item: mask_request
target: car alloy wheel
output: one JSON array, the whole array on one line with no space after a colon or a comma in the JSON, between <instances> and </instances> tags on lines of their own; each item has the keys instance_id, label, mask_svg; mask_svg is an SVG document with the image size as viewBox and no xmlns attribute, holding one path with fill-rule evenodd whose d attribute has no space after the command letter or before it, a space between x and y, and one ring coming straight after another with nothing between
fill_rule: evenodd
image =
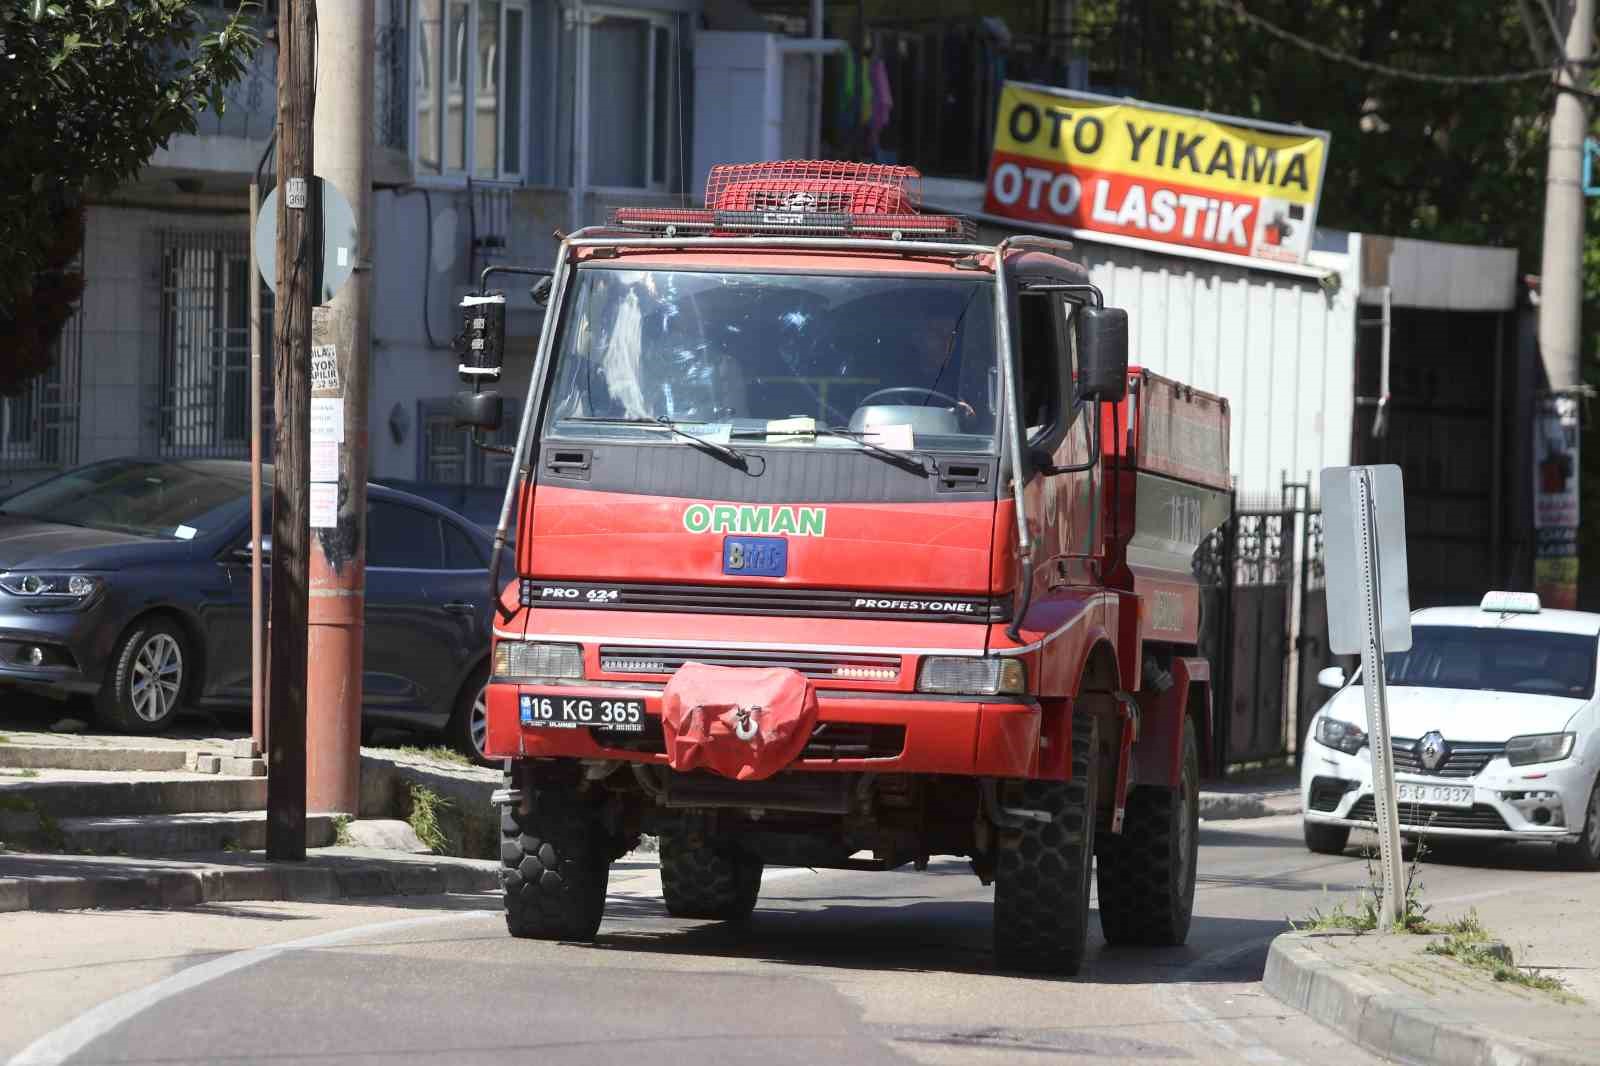
<instances>
[{"instance_id":1,"label":"car alloy wheel","mask_svg":"<svg viewBox=\"0 0 1600 1066\"><path fill-rule=\"evenodd\" d=\"M164 720L172 713L182 691L183 673L183 655L178 643L169 633L157 632L144 642L137 653L133 664L129 696L134 712L144 721L153 724Z\"/></svg>"},{"instance_id":2,"label":"car alloy wheel","mask_svg":"<svg viewBox=\"0 0 1600 1066\"><path fill-rule=\"evenodd\" d=\"M487 683L478 690L470 710L469 727L469 735L474 755L480 760L484 760L484 749L487 731Z\"/></svg>"}]
</instances>

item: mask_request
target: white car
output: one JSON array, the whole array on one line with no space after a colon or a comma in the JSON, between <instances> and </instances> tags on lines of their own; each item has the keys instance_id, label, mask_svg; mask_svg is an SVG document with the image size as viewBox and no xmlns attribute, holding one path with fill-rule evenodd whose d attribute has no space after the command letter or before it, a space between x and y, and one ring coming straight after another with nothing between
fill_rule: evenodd
<instances>
[{"instance_id":1,"label":"white car","mask_svg":"<svg viewBox=\"0 0 1600 1066\"><path fill-rule=\"evenodd\" d=\"M1388 708L1402 834L1554 843L1570 867L1600 870L1600 700L1596 699L1600 614L1542 609L1536 595L1490 592L1479 607L1430 608L1414 612L1412 650L1386 656ZM1373 828L1374 804L1364 693L1359 674L1347 684L1338 666L1319 673L1320 683L1340 690L1310 722L1301 778L1305 843L1313 852L1337 854L1345 849L1352 828Z\"/></svg>"}]
</instances>

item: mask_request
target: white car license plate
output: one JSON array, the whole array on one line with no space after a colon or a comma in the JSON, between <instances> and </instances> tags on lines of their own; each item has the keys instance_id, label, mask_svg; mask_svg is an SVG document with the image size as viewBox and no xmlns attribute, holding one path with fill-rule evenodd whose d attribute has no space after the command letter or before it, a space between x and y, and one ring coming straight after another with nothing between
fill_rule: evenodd
<instances>
[{"instance_id":1,"label":"white car license plate","mask_svg":"<svg viewBox=\"0 0 1600 1066\"><path fill-rule=\"evenodd\" d=\"M1459 808L1473 807L1474 791L1471 786L1444 785L1435 783L1401 780L1396 782L1398 802Z\"/></svg>"},{"instance_id":2,"label":"white car license plate","mask_svg":"<svg viewBox=\"0 0 1600 1066\"><path fill-rule=\"evenodd\" d=\"M523 726L564 729L594 727L617 732L643 732L645 724L645 702L641 699L618 699L595 696L538 696L525 694L520 697L520 721Z\"/></svg>"}]
</instances>

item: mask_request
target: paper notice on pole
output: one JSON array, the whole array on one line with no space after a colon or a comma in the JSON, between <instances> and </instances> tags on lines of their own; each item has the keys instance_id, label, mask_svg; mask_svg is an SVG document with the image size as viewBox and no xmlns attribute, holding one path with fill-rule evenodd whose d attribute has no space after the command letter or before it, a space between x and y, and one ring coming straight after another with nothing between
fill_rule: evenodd
<instances>
[{"instance_id":1,"label":"paper notice on pole","mask_svg":"<svg viewBox=\"0 0 1600 1066\"><path fill-rule=\"evenodd\" d=\"M331 441L313 441L310 446L310 481L314 483L327 482L337 482L339 475L339 444Z\"/></svg>"},{"instance_id":2,"label":"paper notice on pole","mask_svg":"<svg viewBox=\"0 0 1600 1066\"><path fill-rule=\"evenodd\" d=\"M337 524L337 485L332 483L311 483L310 490L309 526L313 529L324 528L335 528Z\"/></svg>"},{"instance_id":3,"label":"paper notice on pole","mask_svg":"<svg viewBox=\"0 0 1600 1066\"><path fill-rule=\"evenodd\" d=\"M344 443L343 397L313 397L311 401L310 424L310 441L315 442L323 442Z\"/></svg>"},{"instance_id":4,"label":"paper notice on pole","mask_svg":"<svg viewBox=\"0 0 1600 1066\"><path fill-rule=\"evenodd\" d=\"M311 386L313 390L337 390L340 386L337 363L337 348L331 344L313 346L311 350Z\"/></svg>"}]
</instances>

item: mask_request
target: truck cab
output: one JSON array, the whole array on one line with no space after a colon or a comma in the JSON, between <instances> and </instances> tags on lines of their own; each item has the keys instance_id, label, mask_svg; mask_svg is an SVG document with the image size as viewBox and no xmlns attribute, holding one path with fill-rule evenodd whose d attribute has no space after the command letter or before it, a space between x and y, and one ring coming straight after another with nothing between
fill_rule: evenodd
<instances>
[{"instance_id":1,"label":"truck cab","mask_svg":"<svg viewBox=\"0 0 1600 1066\"><path fill-rule=\"evenodd\" d=\"M508 927L515 936L592 938L602 921L608 865L648 834L659 838L666 909L678 916L733 921L752 912L765 864L884 870L960 855L995 892L995 956L1003 968L1072 974L1085 953L1091 859L1099 855L1101 929L1113 943L1179 944L1187 934L1195 880L1198 763L1210 737L1209 667L1197 653L1200 597L1190 566L1195 546L1227 513L1227 403L1128 366L1126 313L1108 307L1062 241L1023 237L978 244L966 219L921 213L915 170L859 163L717 166L700 210L620 209L611 224L565 237L549 277L547 307L497 538L516 523L516 575L499 575L485 752L506 761L502 857ZM496 426L504 295L484 288L463 303L461 422L486 429Z\"/></svg>"}]
</instances>

